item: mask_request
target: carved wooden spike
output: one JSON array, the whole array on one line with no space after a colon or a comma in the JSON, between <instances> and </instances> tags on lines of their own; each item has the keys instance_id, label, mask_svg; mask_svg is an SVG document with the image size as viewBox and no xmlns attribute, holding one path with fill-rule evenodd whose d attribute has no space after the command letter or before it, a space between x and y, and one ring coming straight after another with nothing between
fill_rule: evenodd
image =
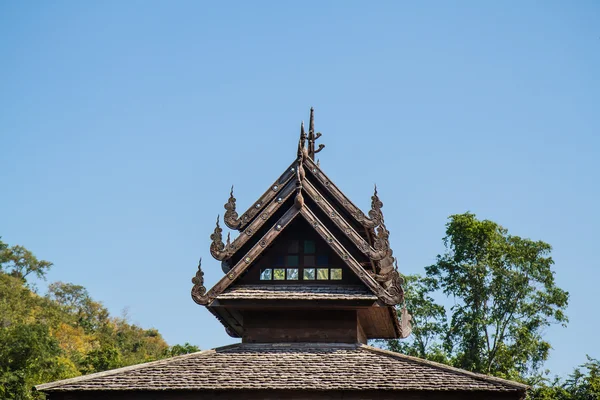
<instances>
[{"instance_id":1,"label":"carved wooden spike","mask_svg":"<svg viewBox=\"0 0 600 400\"><path fill-rule=\"evenodd\" d=\"M310 117L308 137L308 150L307 155L310 159L314 160L315 154L321 151L325 146L324 144L320 144L317 150L315 150L315 141L323 135L319 132L315 133L314 116L314 108L311 107L310 113Z\"/></svg>"},{"instance_id":2,"label":"carved wooden spike","mask_svg":"<svg viewBox=\"0 0 600 400\"><path fill-rule=\"evenodd\" d=\"M307 136L306 135L304 128L304 123L302 120L301 125L301 130L300 139L301 147L304 148Z\"/></svg>"},{"instance_id":3,"label":"carved wooden spike","mask_svg":"<svg viewBox=\"0 0 600 400\"><path fill-rule=\"evenodd\" d=\"M236 211L236 199L233 195L233 185L230 192L230 196L228 200L224 205L226 211L224 215L224 221L227 226L232 229L236 229L240 226L242 221L238 218L238 214Z\"/></svg>"},{"instance_id":4,"label":"carved wooden spike","mask_svg":"<svg viewBox=\"0 0 600 400\"><path fill-rule=\"evenodd\" d=\"M208 304L210 302L210 298L207 294L206 288L204 285L204 274L202 270L201 265L202 258L200 258L198 265L198 269L195 275L192 279L192 282L194 285L191 291L192 298L197 304L204 305Z\"/></svg>"},{"instance_id":5,"label":"carved wooden spike","mask_svg":"<svg viewBox=\"0 0 600 400\"><path fill-rule=\"evenodd\" d=\"M217 259L219 259L218 254L224 250L225 246L222 239L222 230L219 223L219 215L216 221L216 226L213 232L210 236L210 238L212 241L210 248L211 255Z\"/></svg>"},{"instance_id":6,"label":"carved wooden spike","mask_svg":"<svg viewBox=\"0 0 600 400\"><path fill-rule=\"evenodd\" d=\"M374 193L371 199L372 199L371 205L371 209L368 213L370 219L374 221L377 225L381 224L383 220L383 215L381 210L383 206L383 203L378 196L377 187L375 184L374 189Z\"/></svg>"}]
</instances>

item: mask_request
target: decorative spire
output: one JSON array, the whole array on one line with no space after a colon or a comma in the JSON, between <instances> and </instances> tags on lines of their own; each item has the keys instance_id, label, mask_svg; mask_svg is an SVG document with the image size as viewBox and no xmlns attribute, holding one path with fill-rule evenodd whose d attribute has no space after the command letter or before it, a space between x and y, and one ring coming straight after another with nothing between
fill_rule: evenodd
<instances>
[{"instance_id":1,"label":"decorative spire","mask_svg":"<svg viewBox=\"0 0 600 400\"><path fill-rule=\"evenodd\" d=\"M378 225L383 222L383 215L381 210L383 206L383 202L379 198L376 183L374 186L374 193L371 199L372 199L371 205L371 209L368 213L370 219L374 221L376 225Z\"/></svg>"},{"instance_id":2,"label":"decorative spire","mask_svg":"<svg viewBox=\"0 0 600 400\"><path fill-rule=\"evenodd\" d=\"M304 123L302 120L301 125L300 143L300 144L303 149L305 147L305 143L307 138L304 127Z\"/></svg>"},{"instance_id":3,"label":"decorative spire","mask_svg":"<svg viewBox=\"0 0 600 400\"><path fill-rule=\"evenodd\" d=\"M227 226L232 229L237 229L241 224L241 219L238 218L238 214L236 210L236 199L233 194L234 187L232 185L230 193L230 196L228 200L224 205L225 211L224 217L224 221Z\"/></svg>"},{"instance_id":4,"label":"decorative spire","mask_svg":"<svg viewBox=\"0 0 600 400\"><path fill-rule=\"evenodd\" d=\"M322 134L319 132L315 133L314 122L314 109L315 108L311 107L310 112L309 130L308 137L308 156L314 161L314 155L322 150L326 146L323 144L319 144L318 148L319 149L315 150L315 141L320 138Z\"/></svg>"},{"instance_id":5,"label":"decorative spire","mask_svg":"<svg viewBox=\"0 0 600 400\"><path fill-rule=\"evenodd\" d=\"M192 279L192 282L194 285L191 291L192 299L198 304L205 305L208 301L208 296L206 296L206 288L204 285L204 274L202 270L201 265L202 258L199 258L198 269L195 275Z\"/></svg>"},{"instance_id":6,"label":"decorative spire","mask_svg":"<svg viewBox=\"0 0 600 400\"><path fill-rule=\"evenodd\" d=\"M218 254L224 250L225 246L222 239L222 230L219 223L219 216L217 216L216 222L216 226L213 233L209 236L212 241L210 247L210 251L213 256L218 259L215 255ZM228 241L229 243L229 238Z\"/></svg>"}]
</instances>

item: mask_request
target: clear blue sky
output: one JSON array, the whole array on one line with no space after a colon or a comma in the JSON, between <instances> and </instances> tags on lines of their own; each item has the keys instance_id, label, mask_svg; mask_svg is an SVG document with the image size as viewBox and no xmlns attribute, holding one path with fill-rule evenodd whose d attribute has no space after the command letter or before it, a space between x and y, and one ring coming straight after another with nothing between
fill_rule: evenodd
<instances>
[{"instance_id":1,"label":"clear blue sky","mask_svg":"<svg viewBox=\"0 0 600 400\"><path fill-rule=\"evenodd\" d=\"M402 273L421 273L443 249L444 225L449 214L469 211L502 224L515 234L552 243L557 283L571 293L568 328L550 327L546 333L554 348L547 366L556 374L567 374L589 354L600 358L598 307L600 199L600 2L580 1L365 2L345 1L259 2L142 1L62 2L1 1L0 5L0 234L9 244L21 244L55 264L47 279L81 283L116 315L126 306L133 322L159 329L170 344L188 341L206 349L232 342L216 319L189 297L198 257L204 256L207 285L212 286L221 276L220 264L209 256L209 235L234 183L240 209L250 206L295 156L300 121L308 119L309 106L315 106L317 129L323 132L321 166L358 206L368 209L373 182L378 184L395 253Z\"/></svg>"}]
</instances>

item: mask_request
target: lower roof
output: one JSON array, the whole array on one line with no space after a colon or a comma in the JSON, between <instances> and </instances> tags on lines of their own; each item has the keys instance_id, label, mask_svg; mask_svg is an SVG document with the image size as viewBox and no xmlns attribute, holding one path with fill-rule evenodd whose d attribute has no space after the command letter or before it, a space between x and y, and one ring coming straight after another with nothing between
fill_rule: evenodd
<instances>
[{"instance_id":1,"label":"lower roof","mask_svg":"<svg viewBox=\"0 0 600 400\"><path fill-rule=\"evenodd\" d=\"M466 371L424 360L359 344L289 343L251 344L243 343L161 360L40 385L35 388L43 392L120 391L155 391L176 390L180 391L293 390L321 391L338 390L446 391L524 392L528 387L519 383Z\"/></svg>"},{"instance_id":2,"label":"lower roof","mask_svg":"<svg viewBox=\"0 0 600 400\"><path fill-rule=\"evenodd\" d=\"M372 293L369 289L364 286L352 285L238 285L227 289L216 297L217 300L233 299L238 300L242 299L263 300L366 300L377 301L378 297Z\"/></svg>"}]
</instances>

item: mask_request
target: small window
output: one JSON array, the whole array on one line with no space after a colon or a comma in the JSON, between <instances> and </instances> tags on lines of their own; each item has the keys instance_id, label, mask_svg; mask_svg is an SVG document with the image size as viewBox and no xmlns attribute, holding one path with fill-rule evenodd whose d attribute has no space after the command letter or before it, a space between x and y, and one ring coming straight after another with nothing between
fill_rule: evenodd
<instances>
[{"instance_id":1,"label":"small window","mask_svg":"<svg viewBox=\"0 0 600 400\"><path fill-rule=\"evenodd\" d=\"M304 243L304 253L311 254L315 253L315 242L311 240L305 240Z\"/></svg>"},{"instance_id":2,"label":"small window","mask_svg":"<svg viewBox=\"0 0 600 400\"><path fill-rule=\"evenodd\" d=\"M330 276L331 280L341 280L342 278L342 269L340 268L332 268L330 272Z\"/></svg>"},{"instance_id":3,"label":"small window","mask_svg":"<svg viewBox=\"0 0 600 400\"><path fill-rule=\"evenodd\" d=\"M277 280L285 280L285 269L275 269L273 270L274 274L274 279Z\"/></svg>"},{"instance_id":4,"label":"small window","mask_svg":"<svg viewBox=\"0 0 600 400\"><path fill-rule=\"evenodd\" d=\"M328 260L328 256L326 255L318 255L317 258L317 266L320 267L325 267L329 265Z\"/></svg>"},{"instance_id":5,"label":"small window","mask_svg":"<svg viewBox=\"0 0 600 400\"><path fill-rule=\"evenodd\" d=\"M329 269L325 268L318 268L317 271L317 280L328 280L329 278Z\"/></svg>"},{"instance_id":6,"label":"small window","mask_svg":"<svg viewBox=\"0 0 600 400\"><path fill-rule=\"evenodd\" d=\"M287 280L298 280L298 269L296 268L292 268L294 269L287 269Z\"/></svg>"},{"instance_id":7,"label":"small window","mask_svg":"<svg viewBox=\"0 0 600 400\"><path fill-rule=\"evenodd\" d=\"M303 279L306 280L314 280L315 278L315 269L313 268L305 268L303 271Z\"/></svg>"},{"instance_id":8,"label":"small window","mask_svg":"<svg viewBox=\"0 0 600 400\"><path fill-rule=\"evenodd\" d=\"M272 269L268 268L270 269L262 269L260 275L260 280L271 280L272 278Z\"/></svg>"},{"instance_id":9,"label":"small window","mask_svg":"<svg viewBox=\"0 0 600 400\"><path fill-rule=\"evenodd\" d=\"M274 262L273 266L278 267L283 267L284 265L284 256L276 256Z\"/></svg>"},{"instance_id":10,"label":"small window","mask_svg":"<svg viewBox=\"0 0 600 400\"><path fill-rule=\"evenodd\" d=\"M307 267L314 267L315 265L315 256L313 255L305 255L304 258L304 266Z\"/></svg>"},{"instance_id":11,"label":"small window","mask_svg":"<svg viewBox=\"0 0 600 400\"><path fill-rule=\"evenodd\" d=\"M288 245L288 252L291 253L298 253L299 251L299 241L297 240L291 240Z\"/></svg>"},{"instance_id":12,"label":"small window","mask_svg":"<svg viewBox=\"0 0 600 400\"><path fill-rule=\"evenodd\" d=\"M287 256L286 257L286 267L297 267L299 262L299 256L297 255L289 255Z\"/></svg>"}]
</instances>

